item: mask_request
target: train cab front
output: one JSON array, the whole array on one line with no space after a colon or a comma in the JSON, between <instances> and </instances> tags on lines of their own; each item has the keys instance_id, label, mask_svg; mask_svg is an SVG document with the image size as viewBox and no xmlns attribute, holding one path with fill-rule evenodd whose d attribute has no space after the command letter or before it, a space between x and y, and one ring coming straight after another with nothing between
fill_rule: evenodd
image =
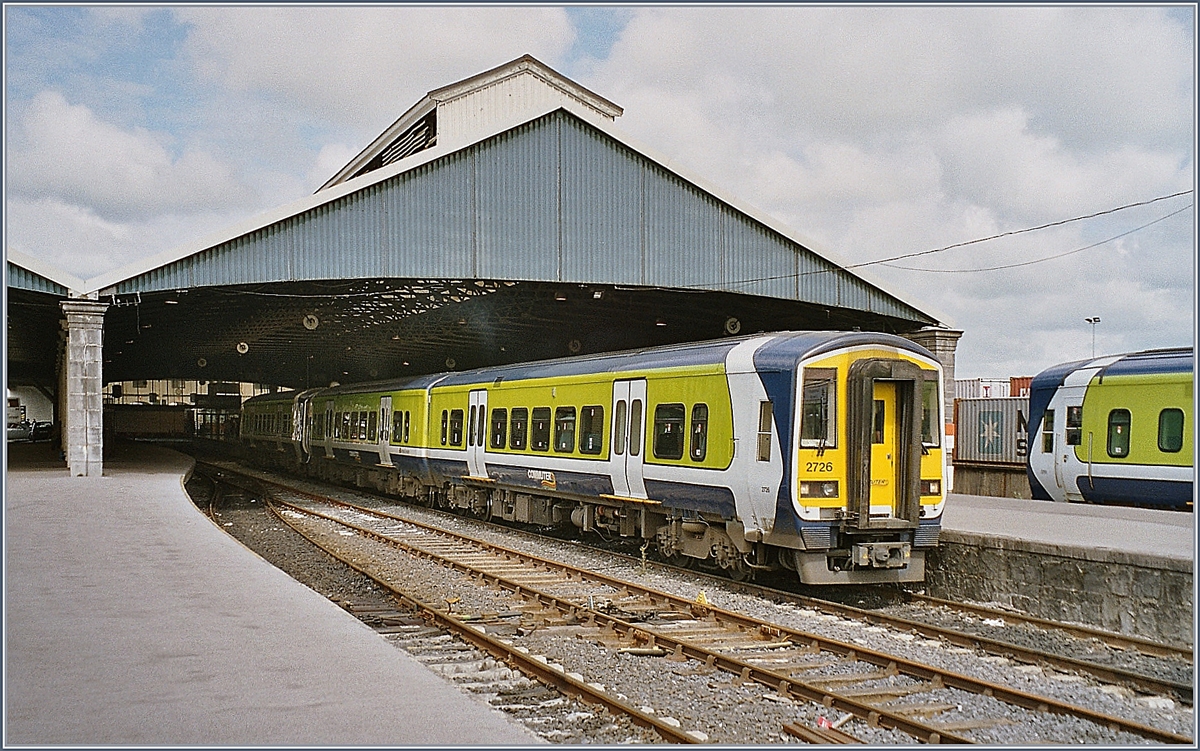
<instances>
[{"instance_id":1,"label":"train cab front","mask_svg":"<svg viewBox=\"0 0 1200 751\"><path fill-rule=\"evenodd\" d=\"M810 584L853 584L921 582L925 574L925 552L937 544L946 490L944 486L943 415L940 366L933 359L914 352L891 350L845 352L803 365L799 374L799 422L795 452L794 507L800 548L793 551L800 580Z\"/></svg>"}]
</instances>

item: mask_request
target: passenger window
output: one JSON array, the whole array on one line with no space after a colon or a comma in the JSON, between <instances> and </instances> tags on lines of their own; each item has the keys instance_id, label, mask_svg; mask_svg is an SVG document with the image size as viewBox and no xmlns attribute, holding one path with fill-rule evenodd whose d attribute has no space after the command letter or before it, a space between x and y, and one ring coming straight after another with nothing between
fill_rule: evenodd
<instances>
[{"instance_id":1,"label":"passenger window","mask_svg":"<svg viewBox=\"0 0 1200 751\"><path fill-rule=\"evenodd\" d=\"M642 400L636 399L631 402L630 415L629 442L629 454L632 456L639 456L642 442L643 410Z\"/></svg>"},{"instance_id":2,"label":"passenger window","mask_svg":"<svg viewBox=\"0 0 1200 751\"><path fill-rule=\"evenodd\" d=\"M490 448L497 449L504 449L507 437L507 426L508 414L506 409L493 409L491 413L491 431L489 444Z\"/></svg>"},{"instance_id":3,"label":"passenger window","mask_svg":"<svg viewBox=\"0 0 1200 751\"><path fill-rule=\"evenodd\" d=\"M342 435L343 440L349 440L353 437L351 433L351 412L343 412L341 421Z\"/></svg>"},{"instance_id":4,"label":"passenger window","mask_svg":"<svg viewBox=\"0 0 1200 751\"><path fill-rule=\"evenodd\" d=\"M692 409L689 454L693 461L703 461L706 455L707 439L708 407L703 403L694 404Z\"/></svg>"},{"instance_id":5,"label":"passenger window","mask_svg":"<svg viewBox=\"0 0 1200 751\"><path fill-rule=\"evenodd\" d=\"M555 412L555 441L554 448L556 452L569 453L574 451L575 445L576 411L575 407L558 407Z\"/></svg>"},{"instance_id":6,"label":"passenger window","mask_svg":"<svg viewBox=\"0 0 1200 751\"><path fill-rule=\"evenodd\" d=\"M1072 446L1076 446L1081 444L1082 429L1082 405L1068 406L1067 411L1065 431L1066 444Z\"/></svg>"},{"instance_id":7,"label":"passenger window","mask_svg":"<svg viewBox=\"0 0 1200 751\"><path fill-rule=\"evenodd\" d=\"M760 405L760 410L757 443L757 460L763 462L770 461L771 453L771 442L773 414L771 401L762 401Z\"/></svg>"},{"instance_id":8,"label":"passenger window","mask_svg":"<svg viewBox=\"0 0 1200 751\"><path fill-rule=\"evenodd\" d=\"M1169 408L1161 411L1159 416L1158 439L1158 446L1160 451L1170 453L1178 452L1182 449L1184 434L1184 414L1182 410L1175 408Z\"/></svg>"},{"instance_id":9,"label":"passenger window","mask_svg":"<svg viewBox=\"0 0 1200 751\"><path fill-rule=\"evenodd\" d=\"M530 447L536 451L545 451L549 450L551 413L549 407L533 408Z\"/></svg>"},{"instance_id":10,"label":"passenger window","mask_svg":"<svg viewBox=\"0 0 1200 751\"><path fill-rule=\"evenodd\" d=\"M367 440L368 413L362 411L359 415L359 425L358 436L360 440Z\"/></svg>"},{"instance_id":11,"label":"passenger window","mask_svg":"<svg viewBox=\"0 0 1200 751\"><path fill-rule=\"evenodd\" d=\"M1121 458L1128 456L1130 441L1130 431L1131 415L1129 411L1124 409L1111 410L1108 419L1108 431L1107 452L1110 457Z\"/></svg>"},{"instance_id":12,"label":"passenger window","mask_svg":"<svg viewBox=\"0 0 1200 751\"><path fill-rule=\"evenodd\" d=\"M925 372L926 379L923 384L922 397L922 441L925 446L930 447L940 446L941 432L939 402L940 396L936 379L936 374Z\"/></svg>"},{"instance_id":13,"label":"passenger window","mask_svg":"<svg viewBox=\"0 0 1200 751\"><path fill-rule=\"evenodd\" d=\"M449 426L449 434L450 444L454 446L461 446L463 442L463 429L464 411L460 409L450 411Z\"/></svg>"},{"instance_id":14,"label":"passenger window","mask_svg":"<svg viewBox=\"0 0 1200 751\"><path fill-rule=\"evenodd\" d=\"M801 431L800 446L806 448L830 448L836 445L835 399L836 389L836 370L831 368L805 368L803 379L801 414Z\"/></svg>"},{"instance_id":15,"label":"passenger window","mask_svg":"<svg viewBox=\"0 0 1200 751\"><path fill-rule=\"evenodd\" d=\"M467 433L468 446L472 446L476 444L474 438L476 430L476 407L472 405L469 409L469 419Z\"/></svg>"},{"instance_id":16,"label":"passenger window","mask_svg":"<svg viewBox=\"0 0 1200 751\"><path fill-rule=\"evenodd\" d=\"M368 441L375 442L377 437L377 416L375 412L371 412L368 414L367 439Z\"/></svg>"},{"instance_id":17,"label":"passenger window","mask_svg":"<svg viewBox=\"0 0 1200 751\"><path fill-rule=\"evenodd\" d=\"M524 450L526 446L528 429L528 410L525 408L513 408L511 415L511 427L510 448L516 450Z\"/></svg>"},{"instance_id":18,"label":"passenger window","mask_svg":"<svg viewBox=\"0 0 1200 751\"><path fill-rule=\"evenodd\" d=\"M410 439L410 411L404 411L404 435L403 440L405 444L409 443Z\"/></svg>"},{"instance_id":19,"label":"passenger window","mask_svg":"<svg viewBox=\"0 0 1200 751\"><path fill-rule=\"evenodd\" d=\"M602 406L585 406L580 410L579 429L580 440L579 445L579 452L586 454L600 454L602 450L602 435L604 423L604 411Z\"/></svg>"},{"instance_id":20,"label":"passenger window","mask_svg":"<svg viewBox=\"0 0 1200 751\"><path fill-rule=\"evenodd\" d=\"M443 409L441 417L441 435L440 439L441 445L447 445L448 439L448 412Z\"/></svg>"},{"instance_id":21,"label":"passenger window","mask_svg":"<svg viewBox=\"0 0 1200 751\"><path fill-rule=\"evenodd\" d=\"M1044 414L1042 428L1042 453L1053 453L1054 449L1054 425L1055 411L1048 409Z\"/></svg>"},{"instance_id":22,"label":"passenger window","mask_svg":"<svg viewBox=\"0 0 1200 751\"><path fill-rule=\"evenodd\" d=\"M478 408L478 420L475 435L475 445L481 446L485 446L485 432L487 425L485 407L481 404Z\"/></svg>"},{"instance_id":23,"label":"passenger window","mask_svg":"<svg viewBox=\"0 0 1200 751\"><path fill-rule=\"evenodd\" d=\"M679 459L683 457L685 408L683 404L661 404L656 406L654 417L654 432L653 453L656 458L669 459Z\"/></svg>"},{"instance_id":24,"label":"passenger window","mask_svg":"<svg viewBox=\"0 0 1200 751\"><path fill-rule=\"evenodd\" d=\"M403 441L403 429L405 412L397 411L393 413L393 420L392 443L399 443Z\"/></svg>"},{"instance_id":25,"label":"passenger window","mask_svg":"<svg viewBox=\"0 0 1200 751\"><path fill-rule=\"evenodd\" d=\"M886 423L886 403L882 400L874 400L873 422L872 429L872 444L884 444L884 431Z\"/></svg>"}]
</instances>

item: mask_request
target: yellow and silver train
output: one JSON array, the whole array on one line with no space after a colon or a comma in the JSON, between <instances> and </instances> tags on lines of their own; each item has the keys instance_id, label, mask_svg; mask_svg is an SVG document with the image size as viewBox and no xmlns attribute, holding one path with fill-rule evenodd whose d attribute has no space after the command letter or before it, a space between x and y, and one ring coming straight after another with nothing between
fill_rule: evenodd
<instances>
[{"instance_id":1,"label":"yellow and silver train","mask_svg":"<svg viewBox=\"0 0 1200 751\"><path fill-rule=\"evenodd\" d=\"M805 584L836 584L922 581L925 552L937 544L946 491L942 367L927 350L899 336L866 332L787 332L261 396L244 403L240 439L256 456L326 480L345 482L493 518L544 526L572 524L581 530L653 541L666 559L685 564L703 561L740 579L762 570L792 569Z\"/></svg>"}]
</instances>

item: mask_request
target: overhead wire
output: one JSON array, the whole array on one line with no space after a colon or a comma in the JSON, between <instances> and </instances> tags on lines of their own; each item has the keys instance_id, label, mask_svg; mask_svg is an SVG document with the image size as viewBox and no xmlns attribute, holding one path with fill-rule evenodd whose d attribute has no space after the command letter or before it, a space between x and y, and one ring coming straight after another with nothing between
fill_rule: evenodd
<instances>
[{"instance_id":1,"label":"overhead wire","mask_svg":"<svg viewBox=\"0 0 1200 751\"><path fill-rule=\"evenodd\" d=\"M828 268L726 282L723 286L748 284L821 274L876 265L885 265L899 269L935 273L971 273L1005 269L1045 262L1091 249L1142 230L1192 208L1194 203L1133 229L1087 246L1040 259L1001 266L975 269L944 270L893 265L892 261L939 253L958 248L1015 235L1027 233L1103 216L1132 208L1150 205L1165 200L1191 194L1195 191L1191 189L1083 215L1077 216L1040 225L1001 233L932 249L838 267L832 263ZM696 285L700 287L710 287L713 285Z\"/></svg>"}]
</instances>

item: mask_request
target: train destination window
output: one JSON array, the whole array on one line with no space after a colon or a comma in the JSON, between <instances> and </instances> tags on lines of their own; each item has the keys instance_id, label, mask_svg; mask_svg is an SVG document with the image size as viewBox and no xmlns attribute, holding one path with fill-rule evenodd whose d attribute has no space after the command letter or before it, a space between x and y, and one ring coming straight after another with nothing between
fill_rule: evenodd
<instances>
[{"instance_id":1,"label":"train destination window","mask_svg":"<svg viewBox=\"0 0 1200 751\"><path fill-rule=\"evenodd\" d=\"M1184 414L1182 410L1175 408L1168 408L1161 411L1159 416L1158 445L1160 451L1170 453L1178 452L1182 449L1184 434Z\"/></svg>"},{"instance_id":2,"label":"train destination window","mask_svg":"<svg viewBox=\"0 0 1200 751\"><path fill-rule=\"evenodd\" d=\"M491 417L491 432L489 446L494 449L504 449L507 437L507 424L508 414L506 409L501 409L497 408L492 410Z\"/></svg>"},{"instance_id":3,"label":"train destination window","mask_svg":"<svg viewBox=\"0 0 1200 751\"><path fill-rule=\"evenodd\" d=\"M939 427L939 399L938 386L935 373L925 372L926 378L923 384L922 397L923 401L922 412L922 441L925 446L930 447L940 446L941 431Z\"/></svg>"},{"instance_id":4,"label":"train destination window","mask_svg":"<svg viewBox=\"0 0 1200 751\"><path fill-rule=\"evenodd\" d=\"M707 439L708 407L703 403L698 403L693 406L691 420L689 455L693 461L703 461L706 455Z\"/></svg>"},{"instance_id":5,"label":"train destination window","mask_svg":"<svg viewBox=\"0 0 1200 751\"><path fill-rule=\"evenodd\" d=\"M1042 453L1053 453L1054 449L1054 424L1055 410L1047 409L1044 414L1042 428Z\"/></svg>"},{"instance_id":6,"label":"train destination window","mask_svg":"<svg viewBox=\"0 0 1200 751\"><path fill-rule=\"evenodd\" d=\"M587 454L600 454L602 450L602 434L604 423L604 411L602 406L586 406L580 409L579 428L579 452Z\"/></svg>"},{"instance_id":7,"label":"train destination window","mask_svg":"<svg viewBox=\"0 0 1200 751\"><path fill-rule=\"evenodd\" d=\"M372 442L376 441L377 435L377 414L373 411L368 414L367 434L366 439Z\"/></svg>"},{"instance_id":8,"label":"train destination window","mask_svg":"<svg viewBox=\"0 0 1200 751\"><path fill-rule=\"evenodd\" d=\"M773 414L771 401L762 401L760 405L759 426L757 440L757 461L770 461L771 453L771 441Z\"/></svg>"},{"instance_id":9,"label":"train destination window","mask_svg":"<svg viewBox=\"0 0 1200 751\"><path fill-rule=\"evenodd\" d=\"M555 412L555 434L554 451L567 453L573 452L575 447L576 411L575 407L558 407Z\"/></svg>"},{"instance_id":10,"label":"train destination window","mask_svg":"<svg viewBox=\"0 0 1200 751\"><path fill-rule=\"evenodd\" d=\"M1082 441L1082 405L1067 406L1067 411L1065 431L1066 444L1071 446L1080 445Z\"/></svg>"},{"instance_id":11,"label":"train destination window","mask_svg":"<svg viewBox=\"0 0 1200 751\"><path fill-rule=\"evenodd\" d=\"M513 408L511 415L511 425L510 448L516 450L524 450L526 446L528 427L528 410L525 408Z\"/></svg>"},{"instance_id":12,"label":"train destination window","mask_svg":"<svg viewBox=\"0 0 1200 751\"><path fill-rule=\"evenodd\" d=\"M656 458L669 459L679 459L683 457L685 408L683 404L661 404L656 406L654 416L654 432L653 453Z\"/></svg>"},{"instance_id":13,"label":"train destination window","mask_svg":"<svg viewBox=\"0 0 1200 751\"><path fill-rule=\"evenodd\" d=\"M448 440L448 411L443 409L441 417L441 435L440 439L441 445L446 445Z\"/></svg>"},{"instance_id":14,"label":"train destination window","mask_svg":"<svg viewBox=\"0 0 1200 751\"><path fill-rule=\"evenodd\" d=\"M800 446L806 448L830 448L836 446L836 423L835 386L836 370L831 368L805 368L803 378L801 416L801 431Z\"/></svg>"},{"instance_id":15,"label":"train destination window","mask_svg":"<svg viewBox=\"0 0 1200 751\"><path fill-rule=\"evenodd\" d=\"M613 452L617 455L622 455L624 452L626 433L627 404L625 400L618 400L615 409L613 443Z\"/></svg>"},{"instance_id":16,"label":"train destination window","mask_svg":"<svg viewBox=\"0 0 1200 751\"><path fill-rule=\"evenodd\" d=\"M1108 423L1108 431L1107 452L1110 457L1120 458L1128 456L1130 441L1130 431L1131 415L1129 411L1124 409L1115 409L1109 412Z\"/></svg>"},{"instance_id":17,"label":"train destination window","mask_svg":"<svg viewBox=\"0 0 1200 751\"><path fill-rule=\"evenodd\" d=\"M882 400L874 400L873 422L872 429L872 444L884 444L884 430L886 422L886 403Z\"/></svg>"},{"instance_id":18,"label":"train destination window","mask_svg":"<svg viewBox=\"0 0 1200 751\"><path fill-rule=\"evenodd\" d=\"M632 456L639 456L642 443L643 413L643 404L641 399L633 399L630 407L629 434L629 454Z\"/></svg>"},{"instance_id":19,"label":"train destination window","mask_svg":"<svg viewBox=\"0 0 1200 751\"><path fill-rule=\"evenodd\" d=\"M461 446L463 441L464 411L460 409L450 410L449 423L449 439L450 445L457 446Z\"/></svg>"},{"instance_id":20,"label":"train destination window","mask_svg":"<svg viewBox=\"0 0 1200 751\"><path fill-rule=\"evenodd\" d=\"M532 422L530 448L536 451L545 451L549 450L551 413L549 407L533 408L532 415Z\"/></svg>"}]
</instances>

